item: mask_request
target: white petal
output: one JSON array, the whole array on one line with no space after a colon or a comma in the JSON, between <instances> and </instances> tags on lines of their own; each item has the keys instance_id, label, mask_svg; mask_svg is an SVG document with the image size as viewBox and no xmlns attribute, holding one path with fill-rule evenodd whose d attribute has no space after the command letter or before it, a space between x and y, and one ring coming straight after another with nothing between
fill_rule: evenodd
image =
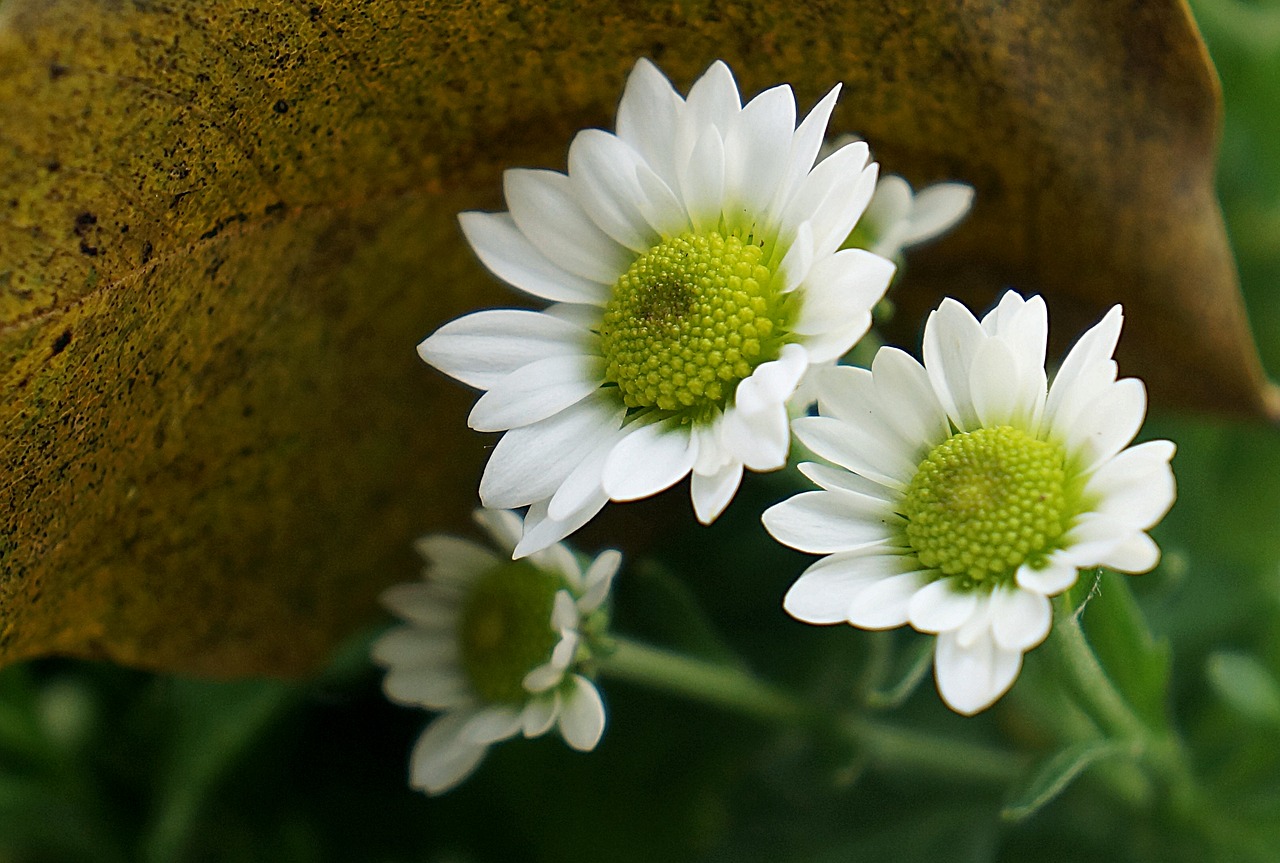
<instances>
[{"instance_id":1,"label":"white petal","mask_svg":"<svg viewBox=\"0 0 1280 863\"><path fill-rule=\"evenodd\" d=\"M783 347L778 359L764 363L755 368L751 375L740 384L735 394L735 407L747 412L758 412L787 401L794 392L808 366L808 354L801 345L789 344Z\"/></svg>"},{"instance_id":2,"label":"white petal","mask_svg":"<svg viewBox=\"0 0 1280 863\"><path fill-rule=\"evenodd\" d=\"M1034 591L1047 597L1056 595L1073 586L1078 578L1078 568L1064 554L1056 553L1049 557L1045 567L1036 569L1024 563L1017 571L1016 579L1018 586L1026 590Z\"/></svg>"},{"instance_id":3,"label":"white petal","mask_svg":"<svg viewBox=\"0 0 1280 863\"><path fill-rule=\"evenodd\" d=\"M529 693L542 693L560 683L564 675L564 669L551 663L545 663L529 671L522 680L522 685Z\"/></svg>"},{"instance_id":4,"label":"white petal","mask_svg":"<svg viewBox=\"0 0 1280 863\"><path fill-rule=\"evenodd\" d=\"M730 68L722 61L716 60L690 88L682 120L690 121L696 127L711 126L722 132L729 131L741 109L740 94Z\"/></svg>"},{"instance_id":5,"label":"white petal","mask_svg":"<svg viewBox=\"0 0 1280 863\"><path fill-rule=\"evenodd\" d=\"M607 435L602 435L596 445L578 463L549 500L547 510L547 517L558 520L567 520L575 512L598 498L608 498L604 493L602 480L604 467L608 455L629 430L621 427L621 417L618 426Z\"/></svg>"},{"instance_id":6,"label":"white petal","mask_svg":"<svg viewBox=\"0 0 1280 863\"><path fill-rule=\"evenodd\" d=\"M814 251L812 226L806 221L799 225L794 238L777 269L777 274L782 280L782 292L786 293L795 290L807 278L814 261Z\"/></svg>"},{"instance_id":7,"label":"white petal","mask_svg":"<svg viewBox=\"0 0 1280 863\"><path fill-rule=\"evenodd\" d=\"M1006 650L1024 652L1041 643L1048 634L1051 625L1052 615L1051 605L1047 597L1038 591L1024 590L1014 586L996 588L992 594L991 629L997 647Z\"/></svg>"},{"instance_id":8,"label":"white petal","mask_svg":"<svg viewBox=\"0 0 1280 863\"><path fill-rule=\"evenodd\" d=\"M512 737L521 730L520 712L513 707L504 705L484 707L471 717L462 731L462 737L474 743L488 745Z\"/></svg>"},{"instance_id":9,"label":"white petal","mask_svg":"<svg viewBox=\"0 0 1280 863\"><path fill-rule=\"evenodd\" d=\"M642 188L638 176L638 165L642 163L641 157L628 145L613 135L598 129L587 129L578 133L571 144L568 157L569 176L577 201L598 227L617 242L636 252L646 252L657 240L656 233L645 217L644 204L648 196Z\"/></svg>"},{"instance_id":10,"label":"white petal","mask_svg":"<svg viewBox=\"0 0 1280 863\"><path fill-rule=\"evenodd\" d=\"M582 209L575 196L568 176L552 171L537 169L509 169L504 174L504 193L511 215L519 229L544 256L561 268L580 277L605 285L612 285L634 260L634 255L603 232Z\"/></svg>"},{"instance_id":11,"label":"white petal","mask_svg":"<svg viewBox=\"0 0 1280 863\"><path fill-rule=\"evenodd\" d=\"M619 106L616 123L616 135L636 150L667 184L674 186L676 179L673 140L678 114L684 102L661 71L651 61L641 58L636 64L629 76Z\"/></svg>"},{"instance_id":12,"label":"white petal","mask_svg":"<svg viewBox=\"0 0 1280 863\"><path fill-rule=\"evenodd\" d=\"M1085 494L1099 500L1097 511L1145 530L1157 523L1167 512L1176 497L1175 481L1169 463L1174 453L1174 445L1168 441L1161 440L1147 442L1125 450L1099 467L1086 483Z\"/></svg>"},{"instance_id":13,"label":"white petal","mask_svg":"<svg viewBox=\"0 0 1280 863\"><path fill-rule=\"evenodd\" d=\"M984 426L990 427L1008 425L1019 412L1019 371L1017 359L1007 344L1000 338L990 338L983 341L975 352L970 370L969 388L974 411L979 422Z\"/></svg>"},{"instance_id":14,"label":"white petal","mask_svg":"<svg viewBox=\"0 0 1280 863\"><path fill-rule=\"evenodd\" d=\"M1099 323L1085 332L1068 353L1054 378L1048 397L1045 415L1046 421L1052 424L1057 422L1057 415L1067 401L1088 401L1096 394L1093 390L1099 369L1110 370L1110 374L1101 381L1103 385L1115 380L1114 365L1111 360L1119 338L1123 320L1122 308L1118 305L1112 307ZM1076 393L1084 385L1086 393Z\"/></svg>"},{"instance_id":15,"label":"white petal","mask_svg":"<svg viewBox=\"0 0 1280 863\"><path fill-rule=\"evenodd\" d=\"M1120 572L1138 574L1150 571L1159 563L1160 555L1159 546L1145 533L1139 532L1133 534L1116 547L1099 561L1101 565Z\"/></svg>"},{"instance_id":16,"label":"white petal","mask_svg":"<svg viewBox=\"0 0 1280 863\"><path fill-rule=\"evenodd\" d=\"M732 500L740 484L743 473L742 462L730 461L713 474L700 474L695 470L692 475L691 484L691 496L696 516L701 524L711 524L724 510Z\"/></svg>"},{"instance_id":17,"label":"white petal","mask_svg":"<svg viewBox=\"0 0 1280 863\"><path fill-rule=\"evenodd\" d=\"M392 629L380 636L370 647L370 656L375 663L388 667L429 669L446 666L458 656L456 638L451 631L444 629L429 631L413 626L400 626Z\"/></svg>"},{"instance_id":18,"label":"white petal","mask_svg":"<svg viewBox=\"0 0 1280 863\"><path fill-rule=\"evenodd\" d=\"M823 142L827 125L842 86L836 84L819 102L800 124L792 139L788 163L770 208L768 223L772 228L780 223L782 213L813 166Z\"/></svg>"},{"instance_id":19,"label":"white petal","mask_svg":"<svg viewBox=\"0 0 1280 863\"><path fill-rule=\"evenodd\" d=\"M916 564L914 557L895 553L882 547L827 556L810 566L789 589L784 599L784 609L795 619L814 624L831 624L848 622L850 605L857 594L869 586L913 570Z\"/></svg>"},{"instance_id":20,"label":"white petal","mask_svg":"<svg viewBox=\"0 0 1280 863\"><path fill-rule=\"evenodd\" d=\"M1069 429L1063 429L1069 451L1084 453L1085 470L1089 471L1118 453L1133 440L1141 426L1146 410L1146 394L1144 385L1137 378L1126 378L1118 381L1091 402L1075 419Z\"/></svg>"},{"instance_id":21,"label":"white petal","mask_svg":"<svg viewBox=\"0 0 1280 863\"><path fill-rule=\"evenodd\" d=\"M849 551L870 545L890 542L895 536L902 519L891 512L884 502L845 491L817 491L802 493L772 506L763 513L762 520L767 531L779 542L802 551L815 554Z\"/></svg>"},{"instance_id":22,"label":"white petal","mask_svg":"<svg viewBox=\"0 0 1280 863\"><path fill-rule=\"evenodd\" d=\"M537 297L557 302L580 303L603 306L609 297L609 289L605 285L574 274L545 257L519 229L509 213L463 212L458 218L465 237L484 265L499 278L516 288Z\"/></svg>"},{"instance_id":23,"label":"white petal","mask_svg":"<svg viewBox=\"0 0 1280 863\"><path fill-rule=\"evenodd\" d=\"M492 568L498 560L489 549L474 542L456 537L438 534L433 534L422 537L415 541L415 549L433 569L446 573L445 578L455 580L457 576L469 577L480 574Z\"/></svg>"},{"instance_id":24,"label":"white petal","mask_svg":"<svg viewBox=\"0 0 1280 863\"><path fill-rule=\"evenodd\" d=\"M682 195L690 221L696 231L703 232L714 230L719 224L724 203L725 165L724 145L719 132L713 127L704 128L687 160L680 168L680 184Z\"/></svg>"},{"instance_id":25,"label":"white petal","mask_svg":"<svg viewBox=\"0 0 1280 863\"><path fill-rule=\"evenodd\" d=\"M866 629L886 629L900 626L908 621L910 603L913 596L928 583L928 575L921 572L910 572L879 581L866 587L852 598L848 611L848 619L851 624Z\"/></svg>"},{"instance_id":26,"label":"white petal","mask_svg":"<svg viewBox=\"0 0 1280 863\"><path fill-rule=\"evenodd\" d=\"M480 496L485 506L498 509L518 508L550 497L601 437L612 435L621 424L626 409L601 395L582 401L541 422L508 431L497 444L485 468L480 485Z\"/></svg>"},{"instance_id":27,"label":"white petal","mask_svg":"<svg viewBox=\"0 0 1280 863\"><path fill-rule=\"evenodd\" d=\"M891 261L861 249L845 249L818 260L812 266L804 283L804 296L800 314L793 329L800 334L820 334L836 331L844 333L851 347L865 332L870 321L869 312L883 296L896 268Z\"/></svg>"},{"instance_id":28,"label":"white petal","mask_svg":"<svg viewBox=\"0 0 1280 863\"><path fill-rule=\"evenodd\" d=\"M621 554L615 550L606 550L598 555L588 568L584 576L585 591L578 601L578 608L584 614L589 614L601 606L607 597L613 580L617 573L621 563Z\"/></svg>"},{"instance_id":29,"label":"white petal","mask_svg":"<svg viewBox=\"0 0 1280 863\"><path fill-rule=\"evenodd\" d=\"M473 772L485 755L488 747L467 741L461 734L470 716L464 713L447 713L436 718L419 737L410 758L410 785L433 794L439 794L457 785Z\"/></svg>"},{"instance_id":30,"label":"white petal","mask_svg":"<svg viewBox=\"0 0 1280 863\"><path fill-rule=\"evenodd\" d=\"M604 362L597 356L553 356L530 364L512 373L495 385L476 402L468 418L468 427L481 432L503 431L532 424L548 418L581 401L601 387Z\"/></svg>"},{"instance_id":31,"label":"white petal","mask_svg":"<svg viewBox=\"0 0 1280 863\"><path fill-rule=\"evenodd\" d=\"M590 681L579 675L573 675L571 690L564 696L563 707L559 720L560 732L568 745L579 751L589 751L595 748L602 736L606 720L604 706L597 689Z\"/></svg>"},{"instance_id":32,"label":"white petal","mask_svg":"<svg viewBox=\"0 0 1280 863\"><path fill-rule=\"evenodd\" d=\"M796 122L796 110L794 96L789 86L781 85L759 94L744 107L739 121L726 140L726 200L740 204L743 218L755 219L766 212L787 169ZM731 220L741 214L725 214Z\"/></svg>"},{"instance_id":33,"label":"white petal","mask_svg":"<svg viewBox=\"0 0 1280 863\"><path fill-rule=\"evenodd\" d=\"M560 589L555 595L551 620L552 628L565 634L553 650L552 663L562 668L566 667L577 646L577 637L574 633L580 622L580 616L573 596L567 589Z\"/></svg>"},{"instance_id":34,"label":"white petal","mask_svg":"<svg viewBox=\"0 0 1280 863\"><path fill-rule=\"evenodd\" d=\"M615 446L606 459L602 479L604 490L613 501L626 501L640 499L657 493L671 486L688 474L698 454L687 428L681 428L674 420L640 426L625 437Z\"/></svg>"},{"instance_id":35,"label":"white petal","mask_svg":"<svg viewBox=\"0 0 1280 863\"><path fill-rule=\"evenodd\" d=\"M1136 531L1132 525L1095 513L1085 513L1078 517L1066 533L1066 546L1060 553L1079 568L1098 566L1120 545L1129 541Z\"/></svg>"},{"instance_id":36,"label":"white petal","mask_svg":"<svg viewBox=\"0 0 1280 863\"><path fill-rule=\"evenodd\" d=\"M978 601L975 591L957 590L953 578L940 578L921 588L911 598L908 610L910 623L917 630L928 633L937 633L958 628L972 615Z\"/></svg>"},{"instance_id":37,"label":"white petal","mask_svg":"<svg viewBox=\"0 0 1280 863\"><path fill-rule=\"evenodd\" d=\"M458 614L458 604L439 590L431 590L428 585L420 583L409 583L391 586L379 596L381 603L398 617L431 631L444 631L451 627ZM497 556L490 556L493 563L490 568L498 563Z\"/></svg>"},{"instance_id":38,"label":"white petal","mask_svg":"<svg viewBox=\"0 0 1280 863\"><path fill-rule=\"evenodd\" d=\"M792 422L793 433L806 446L819 456L890 488L903 489L915 474L917 466L898 443L888 445L860 427L834 418L820 416L798 418Z\"/></svg>"},{"instance_id":39,"label":"white petal","mask_svg":"<svg viewBox=\"0 0 1280 863\"><path fill-rule=\"evenodd\" d=\"M872 369L876 392L884 409L883 418L905 438L905 442L916 449L929 448L945 440L951 432L945 411L932 388L927 372L914 358L897 348L884 347L878 350L872 364Z\"/></svg>"},{"instance_id":40,"label":"white petal","mask_svg":"<svg viewBox=\"0 0 1280 863\"><path fill-rule=\"evenodd\" d=\"M457 670L444 666L429 668L392 668L383 680L382 689L387 698L397 704L425 707L431 709L447 709L472 703L475 697L468 682Z\"/></svg>"},{"instance_id":41,"label":"white petal","mask_svg":"<svg viewBox=\"0 0 1280 863\"><path fill-rule=\"evenodd\" d=\"M525 533L515 548L513 558L518 559L537 552L561 540L578 529L591 519L607 503L608 499L602 490L584 501L581 506L561 519L553 519L548 516L546 500L538 501L531 505L525 519Z\"/></svg>"},{"instance_id":42,"label":"white petal","mask_svg":"<svg viewBox=\"0 0 1280 863\"><path fill-rule=\"evenodd\" d=\"M517 513L506 510L481 508L473 511L473 520L489 533L493 541L503 552L510 554L515 547L524 530L523 521Z\"/></svg>"},{"instance_id":43,"label":"white petal","mask_svg":"<svg viewBox=\"0 0 1280 863\"><path fill-rule=\"evenodd\" d=\"M833 253L849 235L874 192L877 170L875 165L866 165L869 153L866 143L856 141L821 162L804 178L783 212L779 232L785 237L802 222L811 220L814 235L815 255L821 258Z\"/></svg>"},{"instance_id":44,"label":"white petal","mask_svg":"<svg viewBox=\"0 0 1280 863\"><path fill-rule=\"evenodd\" d=\"M588 331L556 317L538 312L506 309L476 312L448 322L418 346L418 354L427 363L467 385L481 389L491 389L516 370L535 362L552 357L589 353L599 339Z\"/></svg>"},{"instance_id":45,"label":"white petal","mask_svg":"<svg viewBox=\"0 0 1280 863\"><path fill-rule=\"evenodd\" d=\"M969 388L970 370L975 352L986 337L979 323L962 304L947 297L926 321L923 340L924 365L936 395L951 419L961 431L971 430L979 426L973 407Z\"/></svg>"},{"instance_id":46,"label":"white petal","mask_svg":"<svg viewBox=\"0 0 1280 863\"><path fill-rule=\"evenodd\" d=\"M544 734L554 725L558 717L561 699L558 693L552 692L540 697L532 698L525 706L521 713L522 733L525 738L535 738Z\"/></svg>"},{"instance_id":47,"label":"white petal","mask_svg":"<svg viewBox=\"0 0 1280 863\"><path fill-rule=\"evenodd\" d=\"M857 428L862 439L872 441L876 450L894 454L906 470L914 462L918 448L914 442L904 439L884 421L885 414L875 387L872 372L865 369L849 366L836 366L826 371L819 388L819 409L822 416L835 418L849 426Z\"/></svg>"},{"instance_id":48,"label":"white petal","mask_svg":"<svg viewBox=\"0 0 1280 863\"><path fill-rule=\"evenodd\" d=\"M935 657L935 677L941 697L952 710L966 716L975 714L989 707L1011 687L1021 667L1022 652L1000 649L991 637L982 638L967 648L960 646L954 631L939 635Z\"/></svg>"},{"instance_id":49,"label":"white petal","mask_svg":"<svg viewBox=\"0 0 1280 863\"><path fill-rule=\"evenodd\" d=\"M941 235L958 223L970 210L974 195L973 187L963 183L944 182L929 185L916 194L909 221L909 226L902 239L903 246L914 245Z\"/></svg>"},{"instance_id":50,"label":"white petal","mask_svg":"<svg viewBox=\"0 0 1280 863\"><path fill-rule=\"evenodd\" d=\"M822 488L829 490L837 489L855 492L884 502L888 504L899 499L899 495L895 491L842 468L814 462L805 462L797 466L800 472Z\"/></svg>"}]
</instances>

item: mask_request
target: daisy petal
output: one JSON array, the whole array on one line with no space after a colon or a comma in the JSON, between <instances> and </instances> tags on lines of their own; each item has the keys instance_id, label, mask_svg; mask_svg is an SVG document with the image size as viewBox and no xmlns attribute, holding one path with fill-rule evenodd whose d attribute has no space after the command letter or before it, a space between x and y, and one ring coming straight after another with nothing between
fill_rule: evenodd
<instances>
[{"instance_id":1,"label":"daisy petal","mask_svg":"<svg viewBox=\"0 0 1280 863\"><path fill-rule=\"evenodd\" d=\"M486 507L512 510L550 497L601 437L612 435L620 425L625 411L621 405L612 405L603 396L582 401L541 422L508 431L497 444L485 468L480 485L480 496Z\"/></svg>"},{"instance_id":2,"label":"daisy petal","mask_svg":"<svg viewBox=\"0 0 1280 863\"><path fill-rule=\"evenodd\" d=\"M989 635L966 647L961 647L954 631L939 635L935 657L935 676L939 692L945 702L952 710L963 715L973 715L989 707L1011 687L1021 667L1022 652L1000 649Z\"/></svg>"},{"instance_id":3,"label":"daisy petal","mask_svg":"<svg viewBox=\"0 0 1280 863\"><path fill-rule=\"evenodd\" d=\"M560 697L558 693L549 693L544 696L531 699L526 705L521 713L522 733L525 738L535 738L544 734L556 723L560 709Z\"/></svg>"},{"instance_id":4,"label":"daisy petal","mask_svg":"<svg viewBox=\"0 0 1280 863\"><path fill-rule=\"evenodd\" d=\"M908 621L910 603L914 595L928 583L928 575L920 572L911 572L878 581L853 596L848 609L848 619L851 624L866 629L886 629L900 626Z\"/></svg>"},{"instance_id":5,"label":"daisy petal","mask_svg":"<svg viewBox=\"0 0 1280 863\"><path fill-rule=\"evenodd\" d=\"M974 195L974 187L963 183L945 182L929 185L915 195L908 227L902 238L902 245L907 246L914 245L941 235L956 225L970 211Z\"/></svg>"},{"instance_id":6,"label":"daisy petal","mask_svg":"<svg viewBox=\"0 0 1280 863\"><path fill-rule=\"evenodd\" d=\"M504 194L512 218L522 234L549 260L569 273L603 285L612 285L628 267L634 255L603 232L582 209L574 195L569 177L554 171L535 169L509 169L504 174Z\"/></svg>"},{"instance_id":7,"label":"daisy petal","mask_svg":"<svg viewBox=\"0 0 1280 863\"><path fill-rule=\"evenodd\" d=\"M1160 549L1146 533L1136 532L1118 545L1100 561L1100 565L1125 573L1138 574L1147 572L1155 568L1160 558Z\"/></svg>"},{"instance_id":8,"label":"daisy petal","mask_svg":"<svg viewBox=\"0 0 1280 863\"><path fill-rule=\"evenodd\" d=\"M913 558L882 549L867 549L858 551L827 556L810 566L791 587L784 598L784 608L793 618L817 625L849 622L849 609L855 596L869 586L910 571L914 564Z\"/></svg>"},{"instance_id":9,"label":"daisy petal","mask_svg":"<svg viewBox=\"0 0 1280 863\"><path fill-rule=\"evenodd\" d=\"M582 303L602 306L609 299L606 285L574 274L554 263L541 253L519 229L509 213L463 212L458 218L465 237L482 262L494 275L516 288L537 297L555 302Z\"/></svg>"},{"instance_id":10,"label":"daisy petal","mask_svg":"<svg viewBox=\"0 0 1280 863\"><path fill-rule=\"evenodd\" d=\"M979 600L975 592L955 589L953 578L940 578L921 588L911 597L908 609L908 622L920 632L937 633L958 628L971 616Z\"/></svg>"},{"instance_id":11,"label":"daisy petal","mask_svg":"<svg viewBox=\"0 0 1280 863\"><path fill-rule=\"evenodd\" d=\"M563 707L559 720L560 731L566 743L578 751L589 751L595 748L603 734L606 718L604 706L598 691L592 683L580 675L573 675L569 692L564 696Z\"/></svg>"},{"instance_id":12,"label":"daisy petal","mask_svg":"<svg viewBox=\"0 0 1280 863\"><path fill-rule=\"evenodd\" d=\"M625 437L615 446L606 459L602 479L604 490L613 501L626 501L644 498L664 490L682 479L691 470L697 455L697 449L687 429L672 421L641 425Z\"/></svg>"},{"instance_id":13,"label":"daisy petal","mask_svg":"<svg viewBox=\"0 0 1280 863\"><path fill-rule=\"evenodd\" d=\"M902 521L881 501L844 491L816 491L802 493L768 508L761 517L765 528L779 542L801 551L818 554L848 551L875 544L882 544L889 533L887 526Z\"/></svg>"},{"instance_id":14,"label":"daisy petal","mask_svg":"<svg viewBox=\"0 0 1280 863\"><path fill-rule=\"evenodd\" d=\"M992 607L992 634L998 649L1024 652L1041 643L1048 634L1051 625L1052 615L1051 605L1046 596L1037 591L1024 590L1017 587L1001 587L993 591L991 599Z\"/></svg>"},{"instance_id":15,"label":"daisy petal","mask_svg":"<svg viewBox=\"0 0 1280 863\"><path fill-rule=\"evenodd\" d=\"M645 216L644 211L648 196L639 183L638 168L642 163L638 154L617 137L599 129L587 129L577 134L571 144L568 157L569 175L578 202L597 225L616 242L638 253L646 252L658 239Z\"/></svg>"},{"instance_id":16,"label":"daisy petal","mask_svg":"<svg viewBox=\"0 0 1280 863\"><path fill-rule=\"evenodd\" d=\"M1055 554L1050 556L1044 567L1036 569L1025 563L1017 570L1016 579L1017 585L1025 590L1037 592L1047 597L1056 595L1076 584L1080 571L1065 555Z\"/></svg>"},{"instance_id":17,"label":"daisy petal","mask_svg":"<svg viewBox=\"0 0 1280 863\"><path fill-rule=\"evenodd\" d=\"M711 524L722 513L734 496L740 484L743 473L742 462L732 461L727 463L716 472L710 475L693 472L691 482L691 495L696 516L701 524Z\"/></svg>"},{"instance_id":18,"label":"daisy petal","mask_svg":"<svg viewBox=\"0 0 1280 863\"><path fill-rule=\"evenodd\" d=\"M660 70L651 61L641 58L636 64L629 76L618 109L616 123L616 135L642 156L647 164L669 185L675 185L676 176L673 146L670 133L676 126L679 113L685 103Z\"/></svg>"},{"instance_id":19,"label":"daisy petal","mask_svg":"<svg viewBox=\"0 0 1280 863\"><path fill-rule=\"evenodd\" d=\"M585 356L553 356L532 363L514 372L495 385L476 402L468 418L468 426L477 431L500 431L532 424L548 418L581 401L600 388L603 365L599 357Z\"/></svg>"},{"instance_id":20,"label":"daisy petal","mask_svg":"<svg viewBox=\"0 0 1280 863\"><path fill-rule=\"evenodd\" d=\"M418 739L410 759L410 785L433 794L438 794L453 788L473 772L487 752L487 746L475 744L463 739L462 732L469 718L466 714L448 713L436 718Z\"/></svg>"},{"instance_id":21,"label":"daisy petal","mask_svg":"<svg viewBox=\"0 0 1280 863\"><path fill-rule=\"evenodd\" d=\"M477 312L448 322L419 345L417 351L424 361L465 384L480 389L491 389L520 368L547 358L579 354L597 342L597 337L586 330L566 321L544 313L520 310L492 310Z\"/></svg>"}]
</instances>

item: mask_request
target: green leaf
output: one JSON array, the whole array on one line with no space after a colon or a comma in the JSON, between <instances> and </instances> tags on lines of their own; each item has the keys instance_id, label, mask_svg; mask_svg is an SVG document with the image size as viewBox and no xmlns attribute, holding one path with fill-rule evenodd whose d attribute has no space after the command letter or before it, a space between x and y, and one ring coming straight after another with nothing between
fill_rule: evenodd
<instances>
[{"instance_id":1,"label":"green leaf","mask_svg":"<svg viewBox=\"0 0 1280 863\"><path fill-rule=\"evenodd\" d=\"M1254 656L1242 653L1223 651L1210 656L1206 663L1206 671L1209 682L1220 697L1235 711L1253 721L1280 728L1280 685L1269 669Z\"/></svg>"},{"instance_id":2,"label":"green leaf","mask_svg":"<svg viewBox=\"0 0 1280 863\"><path fill-rule=\"evenodd\" d=\"M1025 820L1056 798L1080 775L1091 766L1105 759L1131 753L1131 746L1108 740L1092 740L1071 745L1048 758L1033 770L1026 782L1012 793L1001 814L1007 820L1016 822Z\"/></svg>"},{"instance_id":3,"label":"green leaf","mask_svg":"<svg viewBox=\"0 0 1280 863\"><path fill-rule=\"evenodd\" d=\"M1086 606L1082 621L1092 647L1108 674L1133 707L1151 727L1162 728L1167 725L1167 698L1171 667L1171 651L1167 640L1156 638L1149 629L1146 620L1129 587L1127 576L1106 570L1100 577L1097 594Z\"/></svg>"}]
</instances>

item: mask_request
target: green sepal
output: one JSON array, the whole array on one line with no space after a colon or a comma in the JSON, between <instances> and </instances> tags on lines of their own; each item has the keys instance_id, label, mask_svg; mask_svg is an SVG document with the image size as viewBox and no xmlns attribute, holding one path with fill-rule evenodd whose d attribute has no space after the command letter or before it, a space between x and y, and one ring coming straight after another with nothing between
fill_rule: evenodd
<instances>
[{"instance_id":1,"label":"green sepal","mask_svg":"<svg viewBox=\"0 0 1280 863\"><path fill-rule=\"evenodd\" d=\"M1013 787L1006 804L1001 811L1001 817L1008 821L1019 822L1027 819L1056 798L1088 768L1108 758L1133 754L1132 744L1100 739L1080 742L1062 749L1034 767L1025 781Z\"/></svg>"}]
</instances>

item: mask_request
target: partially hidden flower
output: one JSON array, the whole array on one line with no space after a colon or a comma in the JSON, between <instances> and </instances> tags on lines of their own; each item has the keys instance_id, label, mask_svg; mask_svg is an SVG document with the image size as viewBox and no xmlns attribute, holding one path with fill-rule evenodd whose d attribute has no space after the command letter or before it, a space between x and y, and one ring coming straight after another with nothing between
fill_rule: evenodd
<instances>
[{"instance_id":1,"label":"partially hidden flower","mask_svg":"<svg viewBox=\"0 0 1280 863\"><path fill-rule=\"evenodd\" d=\"M797 127L794 94L785 84L763 92L744 106L729 67L716 61L683 99L654 65L641 59L631 73L619 106L615 133L590 128L576 134L569 150L567 173L513 168L503 175L507 213L461 213L462 230L484 266L510 285L552 305L542 310L482 310L446 324L418 346L421 358L463 383L485 391L468 417L473 429L504 433L489 459L479 487L483 504L498 509L528 508L517 557L547 547L586 523L610 500L629 501L655 494L691 474L692 505L702 523L714 521L735 495L745 468L762 472L784 466L789 444L787 404L809 367L842 356L869 328L872 308L892 279L893 263L866 250L840 249L873 194L877 172L864 143L851 144L815 165L838 86Z\"/></svg>"},{"instance_id":2,"label":"partially hidden flower","mask_svg":"<svg viewBox=\"0 0 1280 863\"><path fill-rule=\"evenodd\" d=\"M509 558L522 532L521 517L511 512L479 510L475 518L490 534L499 551L452 535L428 535L416 543L427 564L422 581L394 586L382 594L383 604L405 623L387 632L371 647L374 660L388 669L382 688L391 701L441 712L422 733L411 755L410 785L436 795L462 782L479 764L491 744L514 736L537 737L555 728L572 748L587 752L596 746L604 731L605 713L598 690L580 669L589 656L586 633L599 630L610 585L621 561L618 551L601 552L584 571L574 554L559 542L519 562Z\"/></svg>"},{"instance_id":3,"label":"partially hidden flower","mask_svg":"<svg viewBox=\"0 0 1280 863\"><path fill-rule=\"evenodd\" d=\"M820 415L794 421L796 437L829 464L807 463L799 467L822 490L805 492L773 506L762 517L775 539L805 552L827 555L807 569L785 595L784 606L794 618L819 625L844 622L870 630L909 625L937 636L934 669L940 695L953 710L968 715L985 709L1009 689L1020 670L1023 654L1048 636L1052 616L1049 598L1073 586L1081 568L1106 567L1125 573L1143 573L1158 564L1159 550L1146 532L1165 515L1175 498L1171 441L1157 440L1130 446L1146 414L1145 388L1137 378L1118 379L1113 354L1123 322L1119 305L1077 341L1048 387L1045 369L1047 314L1044 301L1008 292L980 323L958 302L948 299L926 320L922 365L897 348L881 348L869 369L833 367L818 381Z\"/></svg>"},{"instance_id":4,"label":"partially hidden flower","mask_svg":"<svg viewBox=\"0 0 1280 863\"><path fill-rule=\"evenodd\" d=\"M975 191L970 184L950 181L933 183L915 192L909 182L895 173L879 176L874 193L862 217L844 244L845 248L864 248L891 260L898 260L905 249L936 239L956 226L968 213L972 206ZM832 151L861 139L853 135L840 135L823 148Z\"/></svg>"}]
</instances>

